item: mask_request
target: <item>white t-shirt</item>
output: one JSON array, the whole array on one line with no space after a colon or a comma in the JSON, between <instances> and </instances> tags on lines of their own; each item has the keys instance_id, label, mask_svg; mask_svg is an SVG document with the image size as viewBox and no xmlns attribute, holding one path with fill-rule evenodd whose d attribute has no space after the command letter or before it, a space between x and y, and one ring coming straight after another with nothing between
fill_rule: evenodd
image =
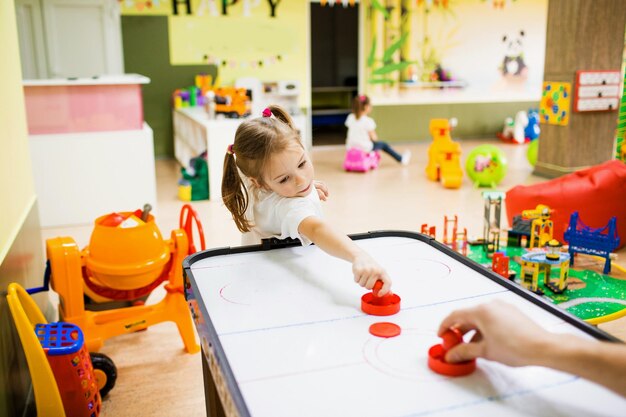
<instances>
[{"instance_id":1,"label":"white t-shirt","mask_svg":"<svg viewBox=\"0 0 626 417\"><path fill-rule=\"evenodd\" d=\"M376 129L376 124L374 120L366 115L362 115L358 120L352 112L347 118L345 124L348 129L347 136L346 145L348 149L353 148L357 148L367 152L373 151L373 143L370 138L369 132Z\"/></svg>"},{"instance_id":2,"label":"white t-shirt","mask_svg":"<svg viewBox=\"0 0 626 417\"><path fill-rule=\"evenodd\" d=\"M309 245L313 242L298 232L299 225L305 218L313 216L323 217L320 200L317 191L313 185L307 197L295 197L291 198L283 197L273 192L259 189L248 180L244 179L249 195L250 201L245 216L254 225L250 231L242 234L242 245L260 244L262 239L274 237L281 239L290 238L299 238L303 246Z\"/></svg>"}]
</instances>

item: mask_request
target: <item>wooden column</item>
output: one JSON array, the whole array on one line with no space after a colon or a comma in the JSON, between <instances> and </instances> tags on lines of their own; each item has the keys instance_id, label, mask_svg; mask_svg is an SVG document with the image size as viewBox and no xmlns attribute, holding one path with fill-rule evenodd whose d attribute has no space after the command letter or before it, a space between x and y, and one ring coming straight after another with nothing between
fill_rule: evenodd
<instances>
[{"instance_id":1,"label":"wooden column","mask_svg":"<svg viewBox=\"0 0 626 417\"><path fill-rule=\"evenodd\" d=\"M544 81L570 82L574 95L576 70L621 70L626 20L626 2L622 0L549 0L548 11ZM566 127L542 123L538 155L535 173L542 176L555 177L604 162L613 158L618 111L581 112L574 112L574 97L572 97L569 123Z\"/></svg>"}]
</instances>

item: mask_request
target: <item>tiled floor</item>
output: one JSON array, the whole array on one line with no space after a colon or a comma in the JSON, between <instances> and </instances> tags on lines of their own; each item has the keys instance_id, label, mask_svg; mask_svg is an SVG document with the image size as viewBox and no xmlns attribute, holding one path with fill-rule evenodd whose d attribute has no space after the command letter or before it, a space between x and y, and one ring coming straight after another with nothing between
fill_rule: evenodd
<instances>
[{"instance_id":1,"label":"tiled floor","mask_svg":"<svg viewBox=\"0 0 626 417\"><path fill-rule=\"evenodd\" d=\"M366 174L345 173L341 166L344 150L343 146L315 147L312 153L318 179L326 182L330 189L330 199L324 205L326 219L346 234L385 229L418 231L422 224L436 225L440 234L444 215L459 215L459 227L466 227L470 237L481 235L483 224L483 202L480 189L474 188L466 177L461 189L449 190L427 180L424 173L428 143L418 143L397 147L401 151L409 148L414 156L409 166L402 166L384 155L380 169ZM144 332L117 337L107 341L102 351L114 360L118 368L118 383L104 402L103 416L205 416L200 355L185 355L175 325L168 323L152 327ZM179 211L182 203L176 199L179 168L172 160L158 160L157 164L158 202L155 212L157 222L164 236L177 227ZM240 236L222 202L194 202L203 223L208 248L239 245ZM526 159L526 146L498 144L508 158L508 174L497 189L505 191L518 184L532 184L545 180L531 175L532 169ZM43 230L44 238L59 236L72 236L82 248L88 243L92 225L85 225L68 228ZM607 325L605 329L626 338L626 320L621 319ZM463 141L462 146L465 154L484 141ZM164 290L158 289L150 296L149 303L160 301ZM136 208L122 207L120 211ZM626 251L621 250L622 257L626 256ZM503 227L507 223L503 216Z\"/></svg>"}]
</instances>

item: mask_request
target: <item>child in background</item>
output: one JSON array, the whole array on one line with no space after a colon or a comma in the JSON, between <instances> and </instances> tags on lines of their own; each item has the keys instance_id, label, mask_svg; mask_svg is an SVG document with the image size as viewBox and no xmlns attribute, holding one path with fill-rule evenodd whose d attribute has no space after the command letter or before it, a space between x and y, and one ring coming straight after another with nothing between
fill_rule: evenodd
<instances>
[{"instance_id":1,"label":"child in background","mask_svg":"<svg viewBox=\"0 0 626 417\"><path fill-rule=\"evenodd\" d=\"M357 95L353 101L352 112L348 117L345 124L348 129L346 144L348 149L353 148L357 148L366 152L382 150L404 165L410 163L411 151L406 151L401 155L394 150L390 145L383 141L378 140L376 132L376 123L369 115L372 109L369 97L365 95Z\"/></svg>"},{"instance_id":2,"label":"child in background","mask_svg":"<svg viewBox=\"0 0 626 417\"><path fill-rule=\"evenodd\" d=\"M322 218L320 199L313 179L314 173L312 162L288 113L279 106L271 106L263 111L263 117L245 121L238 127L233 144L229 146L224 162L224 171L222 183L222 199L242 234L242 244L259 244L263 238L299 238L303 245L314 243L329 254L352 263L352 269L355 282L370 290L378 279L384 282L379 294L383 295L389 292L391 283L386 271L348 237L333 230Z\"/></svg>"}]
</instances>

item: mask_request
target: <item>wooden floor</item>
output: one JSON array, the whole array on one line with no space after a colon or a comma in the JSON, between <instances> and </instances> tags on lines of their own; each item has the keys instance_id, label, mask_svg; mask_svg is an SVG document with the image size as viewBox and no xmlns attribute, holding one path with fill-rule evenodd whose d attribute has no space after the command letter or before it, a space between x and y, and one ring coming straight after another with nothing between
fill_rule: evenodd
<instances>
[{"instance_id":1,"label":"wooden floor","mask_svg":"<svg viewBox=\"0 0 626 417\"><path fill-rule=\"evenodd\" d=\"M410 149L414 156L409 166L403 166L384 155L380 169L366 174L346 173L340 168L345 149L341 146L317 147L313 150L316 178L326 182L330 189L330 200L324 204L325 215L328 221L346 233L354 233L388 229L418 231L422 223L434 224L441 234L444 214L459 216L459 227L467 227L470 237L481 235L483 225L483 202L480 189L475 189L465 177L463 187L457 190L448 190L435 183L427 181L424 172L428 142L397 147L399 151ZM180 417L205 416L204 394L200 354L189 355L185 353L175 325L167 323L152 327L145 331L107 340L102 351L113 359L118 369L117 384L104 401L102 416L147 416ZM179 211L182 203L176 199L176 185L179 175L179 167L172 160L158 160L157 164L158 204L155 213L161 232L166 236L177 227ZM209 248L238 245L241 238L222 202L199 202L194 204L200 215ZM507 154L509 171L506 177L497 189L505 191L518 184L532 184L545 180L531 175L531 168L526 159L526 146L496 144ZM42 230L43 239L59 236L72 236L81 248L88 244L92 225ZM600 327L626 340L626 317ZM464 154L485 141L463 141ZM158 302L165 292L160 287L149 298L148 303ZM626 250L622 250L618 263L625 267ZM135 207L121 207L120 210L131 210Z\"/></svg>"}]
</instances>

